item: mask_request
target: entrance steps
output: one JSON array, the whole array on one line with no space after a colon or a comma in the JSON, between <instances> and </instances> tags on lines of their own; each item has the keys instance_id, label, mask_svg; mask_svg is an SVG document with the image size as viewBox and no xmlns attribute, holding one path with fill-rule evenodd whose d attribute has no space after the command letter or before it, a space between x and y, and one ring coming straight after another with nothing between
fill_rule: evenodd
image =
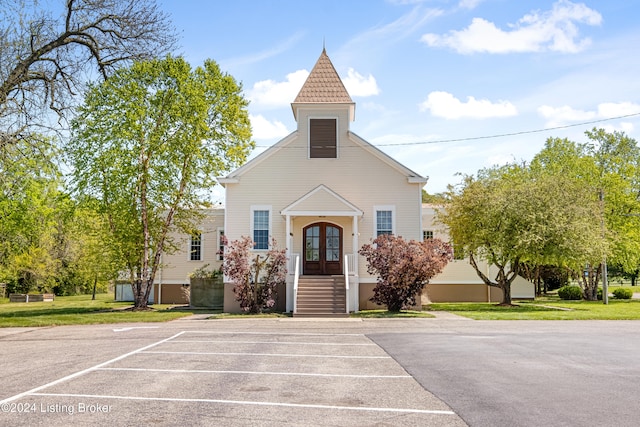
<instances>
[{"instance_id":1,"label":"entrance steps","mask_svg":"<svg viewBox=\"0 0 640 427\"><path fill-rule=\"evenodd\" d=\"M299 276L298 286L296 312L292 315L295 317L328 317L343 318L348 317L346 310L346 298L345 281L344 276L307 276Z\"/></svg>"}]
</instances>

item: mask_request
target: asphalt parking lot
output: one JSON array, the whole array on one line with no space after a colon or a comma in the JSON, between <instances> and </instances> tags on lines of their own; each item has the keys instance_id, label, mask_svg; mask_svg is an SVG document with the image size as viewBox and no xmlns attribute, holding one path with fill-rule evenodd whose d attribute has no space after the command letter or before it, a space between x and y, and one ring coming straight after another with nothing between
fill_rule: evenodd
<instances>
[{"instance_id":1,"label":"asphalt parking lot","mask_svg":"<svg viewBox=\"0 0 640 427\"><path fill-rule=\"evenodd\" d=\"M3 393L1 425L128 425L132 424L181 425L339 426L364 425L465 426L448 406L428 392L381 348L361 332L335 331L336 323L326 322L322 324L291 321L275 322L268 320L246 331L247 322L223 322L201 321L196 326L187 321L174 322L170 325L111 327L111 338L106 326L94 327L116 348L124 341L121 352L112 352L104 357L87 354L95 362L39 380L29 377L27 388L15 394L22 384L20 377L31 374L29 370L16 366L21 375L10 378L14 392ZM68 328L50 328L46 330L31 330L8 335L0 341L5 349L13 344L36 346L41 336L48 344ZM87 338L88 349L100 347L90 328L73 328L75 333L63 335L58 343L63 346L68 340L69 357L79 357L83 346L74 347ZM139 347L133 349L131 336L139 337ZM273 330L264 330L265 323L272 323ZM55 371L55 362L46 365ZM34 371L46 372L45 366Z\"/></svg>"},{"instance_id":2,"label":"asphalt parking lot","mask_svg":"<svg viewBox=\"0 0 640 427\"><path fill-rule=\"evenodd\" d=\"M0 356L3 360L0 425L25 426L115 425L330 426L538 426L637 425L636 403L640 385L640 329L637 322L583 322L475 321L444 315L435 319L302 320L292 319L214 320L186 319L160 324L142 324L0 329Z\"/></svg>"}]
</instances>

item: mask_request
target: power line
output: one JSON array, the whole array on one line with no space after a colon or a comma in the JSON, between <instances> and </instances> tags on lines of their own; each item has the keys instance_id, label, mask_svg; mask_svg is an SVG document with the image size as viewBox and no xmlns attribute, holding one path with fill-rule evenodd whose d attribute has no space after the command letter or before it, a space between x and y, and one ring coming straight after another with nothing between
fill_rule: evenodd
<instances>
[{"instance_id":1,"label":"power line","mask_svg":"<svg viewBox=\"0 0 640 427\"><path fill-rule=\"evenodd\" d=\"M428 141L423 141L398 143L372 144L377 147L422 145L433 144L479 140L521 135L538 133L588 125L614 120L637 116L640 116L640 112L630 114L583 122L547 128L522 131L509 133L480 136L467 137L463 138L447 139ZM256 145L256 148L266 148L271 147L271 145Z\"/></svg>"},{"instance_id":2,"label":"power line","mask_svg":"<svg viewBox=\"0 0 640 427\"><path fill-rule=\"evenodd\" d=\"M582 126L613 120L636 116L640 116L640 112L636 113L619 116L572 124L541 129L522 131L510 133L471 137L452 139L429 141L412 142L402 143L376 144L376 146L392 146L413 145L434 144L438 143L457 142L473 140L487 139L503 137L537 133L556 130Z\"/></svg>"}]
</instances>

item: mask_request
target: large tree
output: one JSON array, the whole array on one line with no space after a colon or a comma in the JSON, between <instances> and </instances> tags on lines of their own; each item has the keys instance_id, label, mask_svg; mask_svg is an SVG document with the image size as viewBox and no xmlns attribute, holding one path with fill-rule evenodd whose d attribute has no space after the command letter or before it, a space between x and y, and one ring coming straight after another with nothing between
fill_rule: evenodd
<instances>
[{"instance_id":1,"label":"large tree","mask_svg":"<svg viewBox=\"0 0 640 427\"><path fill-rule=\"evenodd\" d=\"M59 294L73 294L90 290L94 285L106 283L107 276L113 279L113 271L105 254L105 237L97 234L86 225L100 220L91 210L78 208L78 203L62 190L61 173L53 160L58 154L53 150L46 149L49 145L36 147L21 139L14 144L4 147L4 161L0 162L0 282L6 282L11 292L47 291Z\"/></svg>"},{"instance_id":2,"label":"large tree","mask_svg":"<svg viewBox=\"0 0 640 427\"><path fill-rule=\"evenodd\" d=\"M466 177L460 188L451 188L449 202L439 218L449 229L456 247L467 255L478 274L487 285L500 288L503 292L503 303L510 304L510 286L524 264L533 268L549 265L570 269L580 282L585 300L595 300L604 262L608 258L632 271L636 269L640 260L638 225L640 187L639 182L639 150L635 141L618 132L608 133L601 129L595 129L586 132L588 142L576 143L566 139L550 138L541 152L537 154L529 165L510 165L482 170L474 177ZM498 274L492 279L477 266L478 257L497 267Z\"/></svg>"},{"instance_id":3,"label":"large tree","mask_svg":"<svg viewBox=\"0 0 640 427\"><path fill-rule=\"evenodd\" d=\"M439 220L449 227L452 239L457 248L467 256L478 275L487 285L501 289L503 296L502 304L511 304L511 285L520 272L522 265L584 265L586 257L591 255L593 260L602 256L602 242L597 212L597 200L588 197L588 188L584 188L560 174L550 175L535 173L526 165L513 164L480 171L476 177L466 177L460 189L450 189L451 201L439 215ZM496 267L496 276L492 278L478 264L479 258Z\"/></svg>"},{"instance_id":4,"label":"large tree","mask_svg":"<svg viewBox=\"0 0 640 427\"><path fill-rule=\"evenodd\" d=\"M21 139L31 141L39 145L44 141L38 136L45 133L45 129L52 126L59 130L59 126L47 118L66 118L67 113L88 76L97 75L105 78L112 74L117 68L136 60L147 59L167 53L174 47L175 33L165 15L158 9L153 0L58 0L51 4L34 0L0 0L0 149L7 144L12 144Z\"/></svg>"},{"instance_id":5,"label":"large tree","mask_svg":"<svg viewBox=\"0 0 640 427\"><path fill-rule=\"evenodd\" d=\"M640 266L640 150L636 141L622 132L607 132L603 129L595 128L585 133L589 141L584 145L587 152L594 160L596 167L595 183L599 196L603 238L607 239L610 249L607 260L619 267L627 274L633 274ZM589 294L589 299L595 299L596 293Z\"/></svg>"},{"instance_id":6,"label":"large tree","mask_svg":"<svg viewBox=\"0 0 640 427\"><path fill-rule=\"evenodd\" d=\"M24 141L20 141L4 149L4 161L0 163L0 281L9 283L9 287L12 292L24 292L41 289L51 290L57 269L57 265L53 248L55 244L57 213L61 207L60 173L51 160L55 153L46 149L36 149Z\"/></svg>"},{"instance_id":7,"label":"large tree","mask_svg":"<svg viewBox=\"0 0 640 427\"><path fill-rule=\"evenodd\" d=\"M162 60L143 61L118 71L104 83L91 86L73 124L73 136L67 147L76 191L99 201L99 210L107 219L111 238L110 243L133 288L136 308L146 308L162 254L176 246L170 237L173 230L191 235L196 229L197 210L207 203L210 190L216 184L215 177L243 162L253 146L247 108L248 102L242 97L240 85L229 75L222 72L213 60L207 60L203 66L194 69L182 58L167 57Z\"/></svg>"},{"instance_id":8,"label":"large tree","mask_svg":"<svg viewBox=\"0 0 640 427\"><path fill-rule=\"evenodd\" d=\"M449 187L450 202L446 205L446 209L438 212L438 220L447 226L456 251L467 256L478 275L487 285L499 288L503 293L503 304L511 304L511 284L518 274L524 253L522 246L517 239L522 224L519 223L518 210L513 208L518 201L514 188L514 183L509 183L506 176L515 177L520 170L518 164L500 168L486 169L478 172L477 177L465 176L460 188ZM477 258L484 259L498 268L498 273L493 281L486 273L479 268Z\"/></svg>"},{"instance_id":9,"label":"large tree","mask_svg":"<svg viewBox=\"0 0 640 427\"><path fill-rule=\"evenodd\" d=\"M604 265L603 261L607 259L632 275L640 264L640 231L639 179L640 167L640 151L634 140L619 132L609 132L596 128L586 132L587 142L577 143L566 139L552 138L548 139L544 148L532 160L531 169L534 176L546 178L561 184L565 191L556 197L564 202L565 209L570 207L574 212L582 208L582 213L570 225L580 224L580 218L589 222L591 232L584 231L573 238L582 240L575 243L575 256L570 257L565 250L561 265L569 268L582 286L585 300L597 300L597 290ZM589 236L586 240L579 238Z\"/></svg>"}]
</instances>

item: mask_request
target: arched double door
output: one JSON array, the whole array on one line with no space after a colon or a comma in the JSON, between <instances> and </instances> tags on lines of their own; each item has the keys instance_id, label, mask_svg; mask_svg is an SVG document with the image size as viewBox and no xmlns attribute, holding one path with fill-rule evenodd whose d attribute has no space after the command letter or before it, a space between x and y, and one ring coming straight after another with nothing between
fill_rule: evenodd
<instances>
[{"instance_id":1,"label":"arched double door","mask_svg":"<svg viewBox=\"0 0 640 427\"><path fill-rule=\"evenodd\" d=\"M334 224L323 222L319 222L306 226L303 230L304 241L303 274L308 275L337 275L342 274L343 232L342 228Z\"/></svg>"}]
</instances>

